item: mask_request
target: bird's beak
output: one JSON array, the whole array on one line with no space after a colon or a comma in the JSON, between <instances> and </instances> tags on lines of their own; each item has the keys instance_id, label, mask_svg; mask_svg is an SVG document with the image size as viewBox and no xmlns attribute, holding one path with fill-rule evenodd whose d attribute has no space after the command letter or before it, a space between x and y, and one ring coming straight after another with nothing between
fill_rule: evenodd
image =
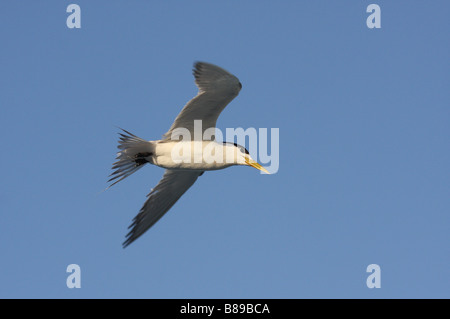
<instances>
[{"instance_id":1,"label":"bird's beak","mask_svg":"<svg viewBox=\"0 0 450 319\"><path fill-rule=\"evenodd\" d=\"M267 174L270 174L267 170L258 163L249 157L245 157L245 161L246 165L248 165L264 172Z\"/></svg>"}]
</instances>

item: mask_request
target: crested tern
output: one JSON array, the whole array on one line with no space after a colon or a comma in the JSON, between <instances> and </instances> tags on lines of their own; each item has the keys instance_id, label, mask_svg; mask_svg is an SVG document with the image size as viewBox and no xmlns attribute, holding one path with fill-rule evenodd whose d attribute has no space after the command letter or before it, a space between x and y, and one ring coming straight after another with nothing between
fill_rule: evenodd
<instances>
[{"instance_id":1,"label":"crested tern","mask_svg":"<svg viewBox=\"0 0 450 319\"><path fill-rule=\"evenodd\" d=\"M234 165L245 165L253 167L268 174L269 172L253 159L245 148L235 143L214 141L216 139L204 140L194 136L195 122L201 120L202 134L208 129L214 129L218 118L223 109L238 95L242 87L238 78L225 70L213 64L202 62L195 62L193 72L195 83L199 90L197 95L187 103L176 118L168 132L164 134L161 140L149 141L142 139L131 133L122 129L120 136L116 161L113 165L113 171L108 182L112 182L110 187L132 174L148 163L165 168L164 176L148 195L148 198L130 225L130 230L123 244L124 248L136 240L158 221L194 183L205 171L222 169ZM190 132L190 138L184 138L182 132Z\"/></svg>"}]
</instances>

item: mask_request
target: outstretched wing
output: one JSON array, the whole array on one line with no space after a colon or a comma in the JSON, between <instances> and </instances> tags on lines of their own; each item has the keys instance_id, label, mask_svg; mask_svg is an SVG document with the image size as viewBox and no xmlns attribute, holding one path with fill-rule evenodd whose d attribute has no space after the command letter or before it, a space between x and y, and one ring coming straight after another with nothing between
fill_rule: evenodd
<instances>
[{"instance_id":1,"label":"outstretched wing","mask_svg":"<svg viewBox=\"0 0 450 319\"><path fill-rule=\"evenodd\" d=\"M238 94L242 86L237 77L236 77L225 70L215 65L203 62L195 62L193 72L196 84L199 89L198 95L187 103L177 117L167 133L164 134L164 139L168 139L180 135L178 131L173 131L177 128L186 128L191 133L191 139L193 139L194 125L194 120L202 120L202 133L207 129L211 127L215 127L218 117L222 111Z\"/></svg>"},{"instance_id":2,"label":"outstretched wing","mask_svg":"<svg viewBox=\"0 0 450 319\"><path fill-rule=\"evenodd\" d=\"M163 177L152 191L148 194L148 198L141 209L137 216L133 219L133 223L128 227L132 230L127 234L127 238L123 244L124 248L130 244L143 234L161 218L177 201L194 183L200 175L202 175L203 171L181 170L166 170Z\"/></svg>"}]
</instances>

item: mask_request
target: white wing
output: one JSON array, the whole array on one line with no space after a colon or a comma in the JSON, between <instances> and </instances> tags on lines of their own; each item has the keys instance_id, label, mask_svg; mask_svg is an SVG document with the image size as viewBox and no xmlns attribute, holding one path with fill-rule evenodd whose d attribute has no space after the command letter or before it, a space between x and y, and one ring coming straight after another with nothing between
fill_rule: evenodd
<instances>
[{"instance_id":1,"label":"white wing","mask_svg":"<svg viewBox=\"0 0 450 319\"><path fill-rule=\"evenodd\" d=\"M148 198L141 209L137 216L133 219L133 223L128 227L132 230L127 234L127 238L123 244L124 248L130 244L144 233L160 219L195 182L199 176L203 174L203 171L184 170L166 170L163 177L152 191L148 194Z\"/></svg>"},{"instance_id":2,"label":"white wing","mask_svg":"<svg viewBox=\"0 0 450 319\"><path fill-rule=\"evenodd\" d=\"M233 75L221 68L212 64L201 62L195 63L193 72L196 84L199 89L198 95L187 103L177 117L167 133L162 136L166 139L170 139L173 131L177 128L187 128L191 134L193 140L194 124L194 120L202 120L202 133L207 129L211 127L215 127L217 119L222 111L238 94L242 86L238 79ZM174 136L180 135L175 132Z\"/></svg>"}]
</instances>

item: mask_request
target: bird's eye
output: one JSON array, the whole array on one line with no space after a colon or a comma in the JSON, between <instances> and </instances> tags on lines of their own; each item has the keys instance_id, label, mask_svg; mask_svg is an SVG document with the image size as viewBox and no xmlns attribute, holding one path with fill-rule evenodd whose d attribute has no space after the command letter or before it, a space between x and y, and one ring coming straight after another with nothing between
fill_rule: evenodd
<instances>
[{"instance_id":1,"label":"bird's eye","mask_svg":"<svg viewBox=\"0 0 450 319\"><path fill-rule=\"evenodd\" d=\"M246 150L248 149L245 149L245 148L241 146L240 148L239 148L241 152L245 154L249 154L250 153Z\"/></svg>"}]
</instances>

